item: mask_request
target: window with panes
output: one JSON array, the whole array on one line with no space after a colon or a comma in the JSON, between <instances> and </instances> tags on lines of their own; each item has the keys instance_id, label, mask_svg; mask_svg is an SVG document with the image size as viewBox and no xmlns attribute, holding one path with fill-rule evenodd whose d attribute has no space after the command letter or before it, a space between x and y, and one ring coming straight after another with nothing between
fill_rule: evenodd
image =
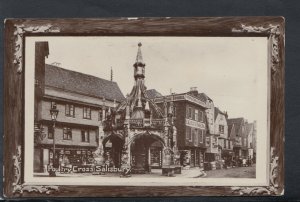
<instances>
[{"instance_id":1,"label":"window with panes","mask_svg":"<svg viewBox=\"0 0 300 202\"><path fill-rule=\"evenodd\" d=\"M66 104L65 107L65 114L66 116L75 117L75 109L74 105L70 104Z\"/></svg>"},{"instance_id":2,"label":"window with panes","mask_svg":"<svg viewBox=\"0 0 300 202\"><path fill-rule=\"evenodd\" d=\"M64 127L63 130L63 139L66 140L71 140L72 138L72 129L67 127Z\"/></svg>"},{"instance_id":3,"label":"window with panes","mask_svg":"<svg viewBox=\"0 0 300 202\"><path fill-rule=\"evenodd\" d=\"M219 130L220 134L224 134L224 125L219 125Z\"/></svg>"},{"instance_id":4,"label":"window with panes","mask_svg":"<svg viewBox=\"0 0 300 202\"><path fill-rule=\"evenodd\" d=\"M82 130L81 133L81 138L82 142L89 142L90 140L90 134L88 130Z\"/></svg>"},{"instance_id":5,"label":"window with panes","mask_svg":"<svg viewBox=\"0 0 300 202\"><path fill-rule=\"evenodd\" d=\"M91 119L91 108L89 107L83 107L83 118L87 119Z\"/></svg>"}]
</instances>

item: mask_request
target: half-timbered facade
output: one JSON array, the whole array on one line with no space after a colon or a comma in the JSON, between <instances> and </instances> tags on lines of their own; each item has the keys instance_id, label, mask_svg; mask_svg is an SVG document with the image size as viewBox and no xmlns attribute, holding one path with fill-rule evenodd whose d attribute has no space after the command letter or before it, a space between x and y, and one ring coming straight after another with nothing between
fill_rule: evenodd
<instances>
[{"instance_id":1,"label":"half-timbered facade","mask_svg":"<svg viewBox=\"0 0 300 202\"><path fill-rule=\"evenodd\" d=\"M36 49L35 76L35 129L34 172L40 172L45 171L46 166L53 163L53 159L57 159L60 166L80 165L93 163L93 153L97 148L99 144L99 132L101 132L101 128L99 129L108 108L115 106L122 101L124 97L116 82L106 80L96 77L65 69L58 66L45 64L45 58L49 53L48 42L36 42ZM58 115L54 125L52 118L51 120L50 110L55 107L58 111ZM53 158L53 149L55 146L55 158Z\"/></svg>"}]
</instances>

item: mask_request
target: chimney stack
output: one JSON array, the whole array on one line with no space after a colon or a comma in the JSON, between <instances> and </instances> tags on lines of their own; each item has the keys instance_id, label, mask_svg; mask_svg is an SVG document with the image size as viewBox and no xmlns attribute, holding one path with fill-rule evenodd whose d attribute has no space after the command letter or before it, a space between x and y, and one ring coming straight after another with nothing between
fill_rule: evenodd
<instances>
[{"instance_id":1,"label":"chimney stack","mask_svg":"<svg viewBox=\"0 0 300 202\"><path fill-rule=\"evenodd\" d=\"M197 87L190 87L190 89L189 93L195 96L198 96L198 92Z\"/></svg>"}]
</instances>

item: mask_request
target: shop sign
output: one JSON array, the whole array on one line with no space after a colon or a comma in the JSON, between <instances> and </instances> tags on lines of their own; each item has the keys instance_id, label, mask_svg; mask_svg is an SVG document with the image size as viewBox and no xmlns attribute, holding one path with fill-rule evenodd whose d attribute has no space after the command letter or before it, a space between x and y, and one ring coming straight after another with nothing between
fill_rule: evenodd
<instances>
[{"instance_id":1,"label":"shop sign","mask_svg":"<svg viewBox=\"0 0 300 202\"><path fill-rule=\"evenodd\" d=\"M195 120L186 119L186 126L188 126L201 129L205 129L205 124L201 122L193 121Z\"/></svg>"}]
</instances>

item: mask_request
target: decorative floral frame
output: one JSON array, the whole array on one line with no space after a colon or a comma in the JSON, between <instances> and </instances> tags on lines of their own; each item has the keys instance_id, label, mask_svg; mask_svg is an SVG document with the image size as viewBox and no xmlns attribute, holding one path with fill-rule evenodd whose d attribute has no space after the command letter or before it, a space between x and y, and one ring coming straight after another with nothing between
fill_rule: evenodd
<instances>
[{"instance_id":1,"label":"decorative floral frame","mask_svg":"<svg viewBox=\"0 0 300 202\"><path fill-rule=\"evenodd\" d=\"M5 21L5 47L4 98L4 193L7 198L24 197L85 197L126 197L149 196L218 196L231 195L235 196L244 195L250 196L257 195L267 195L272 196L284 194L284 19L280 17L236 17L202 18L129 18L107 19L53 19L49 20L27 19L9 19ZM270 163L269 186L257 187L201 186L159 187L136 187L130 186L126 187L76 186L24 185L24 170L22 166L24 159L24 79L24 37L33 35L53 36L76 35L97 36L169 36L267 36L269 41L269 65L270 73L269 77L270 101L269 105L270 111ZM117 187L118 192L114 191ZM142 27L144 29L136 29Z\"/></svg>"}]
</instances>

